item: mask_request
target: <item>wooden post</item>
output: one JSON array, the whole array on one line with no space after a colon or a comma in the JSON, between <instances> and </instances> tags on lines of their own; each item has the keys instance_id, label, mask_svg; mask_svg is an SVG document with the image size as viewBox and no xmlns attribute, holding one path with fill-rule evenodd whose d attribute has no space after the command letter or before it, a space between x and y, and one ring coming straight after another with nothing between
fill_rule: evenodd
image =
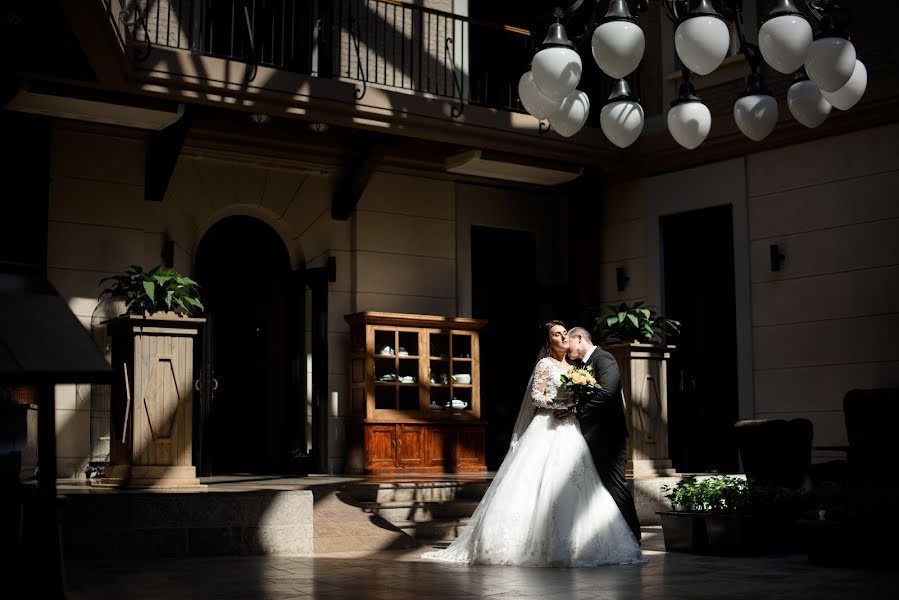
<instances>
[{"instance_id":1,"label":"wooden post","mask_svg":"<svg viewBox=\"0 0 899 600\"><path fill-rule=\"evenodd\" d=\"M204 489L196 475L192 447L194 377L193 372L193 346L204 319L182 317L172 313L156 313L151 317L127 315L109 322L109 331L113 341L113 368L118 375L113 386L110 461L101 485L188 489Z\"/></svg>"},{"instance_id":2,"label":"wooden post","mask_svg":"<svg viewBox=\"0 0 899 600\"><path fill-rule=\"evenodd\" d=\"M667 361L674 346L635 342L630 344L615 344L603 348L614 355L619 367L625 406L626 421L629 429L627 474L635 477L669 475L674 475L668 447Z\"/></svg>"}]
</instances>

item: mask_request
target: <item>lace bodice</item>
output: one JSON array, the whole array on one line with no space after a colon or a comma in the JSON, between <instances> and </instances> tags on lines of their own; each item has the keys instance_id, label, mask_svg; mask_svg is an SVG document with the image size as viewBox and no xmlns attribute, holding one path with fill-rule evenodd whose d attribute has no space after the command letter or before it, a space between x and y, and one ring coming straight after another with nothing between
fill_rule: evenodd
<instances>
[{"instance_id":1,"label":"lace bodice","mask_svg":"<svg viewBox=\"0 0 899 600\"><path fill-rule=\"evenodd\" d=\"M570 402L570 393L561 388L560 376L565 372L557 366L551 358L545 357L538 362L535 368L531 396L533 404L538 408L551 409L565 408Z\"/></svg>"}]
</instances>

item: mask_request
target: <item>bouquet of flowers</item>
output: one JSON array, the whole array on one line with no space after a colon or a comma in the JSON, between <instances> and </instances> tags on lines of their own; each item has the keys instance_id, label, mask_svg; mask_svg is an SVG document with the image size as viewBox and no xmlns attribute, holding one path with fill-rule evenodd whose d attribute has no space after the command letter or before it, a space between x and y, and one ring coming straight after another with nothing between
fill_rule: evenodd
<instances>
[{"instance_id":1,"label":"bouquet of flowers","mask_svg":"<svg viewBox=\"0 0 899 600\"><path fill-rule=\"evenodd\" d=\"M575 401L575 404L568 409L576 414L577 407L582 400L589 399L596 396L602 388L595 378L592 366L573 368L560 376L563 389L567 390Z\"/></svg>"}]
</instances>

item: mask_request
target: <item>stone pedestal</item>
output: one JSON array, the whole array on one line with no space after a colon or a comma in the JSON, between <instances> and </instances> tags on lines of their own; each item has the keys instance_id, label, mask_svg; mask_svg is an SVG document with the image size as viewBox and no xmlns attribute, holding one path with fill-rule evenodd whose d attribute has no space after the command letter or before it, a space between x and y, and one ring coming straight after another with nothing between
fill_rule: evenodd
<instances>
[{"instance_id":1,"label":"stone pedestal","mask_svg":"<svg viewBox=\"0 0 899 600\"><path fill-rule=\"evenodd\" d=\"M634 477L666 476L675 474L669 455L668 440L667 381L667 360L673 347L655 344L635 343L610 345L603 348L614 356L619 367L624 398L626 419L629 431L626 475Z\"/></svg>"},{"instance_id":2,"label":"stone pedestal","mask_svg":"<svg viewBox=\"0 0 899 600\"><path fill-rule=\"evenodd\" d=\"M192 463L193 385L193 342L204 319L183 317L173 313L156 313L151 316L126 315L109 322L108 332L112 339L112 365L116 374L113 382L110 427L110 464L100 485L172 489L203 489Z\"/></svg>"}]
</instances>

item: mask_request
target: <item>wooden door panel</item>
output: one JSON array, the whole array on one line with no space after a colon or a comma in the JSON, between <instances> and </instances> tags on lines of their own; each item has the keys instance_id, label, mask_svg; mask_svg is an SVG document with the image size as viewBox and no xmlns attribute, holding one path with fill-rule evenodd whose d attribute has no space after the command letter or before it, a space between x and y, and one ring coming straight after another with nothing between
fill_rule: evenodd
<instances>
[{"instance_id":1,"label":"wooden door panel","mask_svg":"<svg viewBox=\"0 0 899 600\"><path fill-rule=\"evenodd\" d=\"M414 467L421 466L423 463L425 429L421 426L413 426L399 425L398 432L397 466L404 467Z\"/></svg>"},{"instance_id":2,"label":"wooden door panel","mask_svg":"<svg viewBox=\"0 0 899 600\"><path fill-rule=\"evenodd\" d=\"M454 430L447 428L433 427L429 429L427 437L426 462L428 466L440 467L452 465L454 437Z\"/></svg>"},{"instance_id":3,"label":"wooden door panel","mask_svg":"<svg viewBox=\"0 0 899 600\"><path fill-rule=\"evenodd\" d=\"M396 462L396 453L395 426L377 426L365 428L366 454L366 463L368 468L391 468L395 466Z\"/></svg>"},{"instance_id":4,"label":"wooden door panel","mask_svg":"<svg viewBox=\"0 0 899 600\"><path fill-rule=\"evenodd\" d=\"M485 450L484 429L467 429L458 430L456 446L456 464L461 465L484 464L485 458Z\"/></svg>"}]
</instances>

